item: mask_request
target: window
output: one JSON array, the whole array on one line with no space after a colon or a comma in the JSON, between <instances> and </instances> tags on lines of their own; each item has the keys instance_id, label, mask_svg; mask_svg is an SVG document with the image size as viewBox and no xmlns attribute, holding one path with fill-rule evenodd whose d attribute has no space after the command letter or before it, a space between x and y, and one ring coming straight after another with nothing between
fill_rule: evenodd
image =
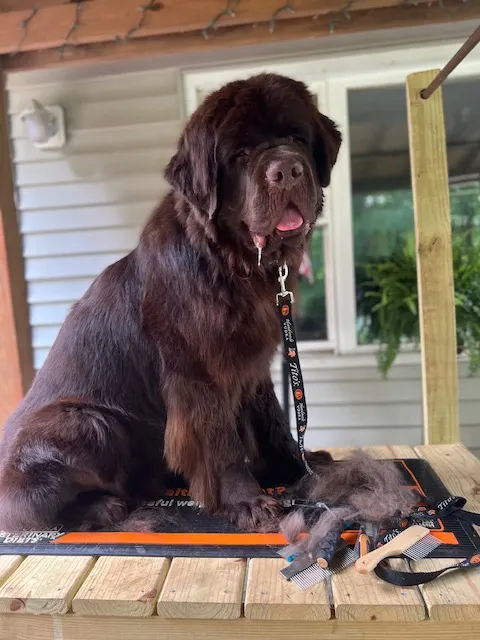
<instances>
[{"instance_id":1,"label":"window","mask_svg":"<svg viewBox=\"0 0 480 640\"><path fill-rule=\"evenodd\" d=\"M378 343L384 336L375 318L381 295L384 302L389 292L404 303L396 306L397 319L403 324L403 340L410 341L418 331L418 324L408 306L416 304L416 294L413 205L409 159L407 117L404 85L348 90L348 107L349 119L356 304L357 317L356 328L358 344ZM453 243L469 243L472 247L480 241L480 84L478 78L471 77L463 80L452 80L444 86L443 93L448 156ZM386 284L386 273L393 280ZM384 285L377 288L380 276Z\"/></svg>"}]
</instances>

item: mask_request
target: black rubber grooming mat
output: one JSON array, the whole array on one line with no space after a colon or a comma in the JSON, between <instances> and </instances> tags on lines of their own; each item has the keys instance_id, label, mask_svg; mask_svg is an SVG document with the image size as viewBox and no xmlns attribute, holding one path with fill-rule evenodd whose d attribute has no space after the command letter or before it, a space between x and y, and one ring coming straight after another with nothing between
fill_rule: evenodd
<instances>
[{"instance_id":1,"label":"black rubber grooming mat","mask_svg":"<svg viewBox=\"0 0 480 640\"><path fill-rule=\"evenodd\" d=\"M224 557L275 557L278 549L287 543L280 534L257 534L238 531L223 519L211 516L202 511L191 498L188 489L173 478L164 496L146 506L151 509L166 510L162 515L162 533L96 532L79 532L56 529L48 531L26 531L16 534L0 532L0 554L99 555ZM433 517L430 521L421 523L442 540L442 544L432 553L432 557L465 558L480 546L480 538L470 524L453 516L440 519ZM436 504L451 495L426 460L418 459L400 459L394 461L400 468L409 485L416 488L424 497L426 504ZM287 488L274 477L264 491L281 499ZM343 533L348 542L353 544L357 533L354 529Z\"/></svg>"}]
</instances>

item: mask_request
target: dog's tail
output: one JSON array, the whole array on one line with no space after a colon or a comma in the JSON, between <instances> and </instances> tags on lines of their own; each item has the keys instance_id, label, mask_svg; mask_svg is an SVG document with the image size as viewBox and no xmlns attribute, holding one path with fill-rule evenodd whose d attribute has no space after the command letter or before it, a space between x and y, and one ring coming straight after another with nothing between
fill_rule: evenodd
<instances>
[{"instance_id":1,"label":"dog's tail","mask_svg":"<svg viewBox=\"0 0 480 640\"><path fill-rule=\"evenodd\" d=\"M32 530L46 529L54 525L60 506L70 501L73 496L72 486L70 480L71 466L68 459L57 448L45 443L33 442L27 446L21 459L10 460L3 466L0 476L0 529L7 531Z\"/></svg>"}]
</instances>

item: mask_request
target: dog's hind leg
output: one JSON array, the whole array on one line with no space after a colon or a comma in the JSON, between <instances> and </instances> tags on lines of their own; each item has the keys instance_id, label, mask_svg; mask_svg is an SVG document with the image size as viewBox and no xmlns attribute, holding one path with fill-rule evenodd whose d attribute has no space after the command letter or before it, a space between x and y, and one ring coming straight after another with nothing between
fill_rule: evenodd
<instances>
[{"instance_id":1,"label":"dog's hind leg","mask_svg":"<svg viewBox=\"0 0 480 640\"><path fill-rule=\"evenodd\" d=\"M74 514L78 514L77 520L82 528L100 528L124 517L127 510L125 490L126 480L131 464L129 442L120 411L76 401L60 401L19 417L24 423L21 429L16 430L14 425L3 444L2 461L0 472L0 528L9 531L28 529L42 529L61 524L64 517L71 525Z\"/></svg>"}]
</instances>

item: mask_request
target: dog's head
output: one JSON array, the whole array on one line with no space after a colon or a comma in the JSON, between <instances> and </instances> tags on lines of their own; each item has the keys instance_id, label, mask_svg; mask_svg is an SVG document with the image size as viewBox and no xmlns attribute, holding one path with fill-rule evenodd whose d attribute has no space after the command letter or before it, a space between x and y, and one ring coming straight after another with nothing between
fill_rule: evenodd
<instances>
[{"instance_id":1,"label":"dog's head","mask_svg":"<svg viewBox=\"0 0 480 640\"><path fill-rule=\"evenodd\" d=\"M185 198L195 210L208 221L235 234L254 252L256 246L277 257L285 247L301 248L323 206L323 188L328 185L341 143L341 136L334 123L318 111L309 92L303 83L279 75L263 74L244 80L231 82L209 96L191 117L180 139L177 152L168 165L165 175L171 186Z\"/></svg>"}]
</instances>

